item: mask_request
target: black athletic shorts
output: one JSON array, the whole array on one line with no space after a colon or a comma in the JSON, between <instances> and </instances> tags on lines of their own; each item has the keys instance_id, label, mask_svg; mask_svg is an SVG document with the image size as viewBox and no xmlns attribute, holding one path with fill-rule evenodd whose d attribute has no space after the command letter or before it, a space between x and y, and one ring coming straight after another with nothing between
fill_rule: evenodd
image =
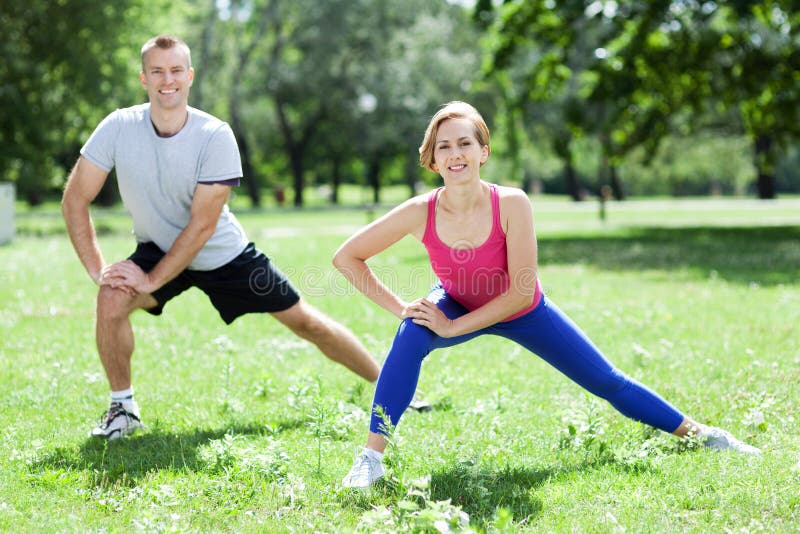
<instances>
[{"instance_id":1,"label":"black athletic shorts","mask_svg":"<svg viewBox=\"0 0 800 534\"><path fill-rule=\"evenodd\" d=\"M299 301L300 295L285 275L270 260L264 253L257 249L253 243L249 243L242 253L230 262L218 268L209 271L185 270L172 280L154 292L153 296L158 304L146 311L154 315L161 315L165 303L191 287L197 287L205 293L224 321L229 324L242 315L249 313L276 312L288 309ZM136 250L129 258L145 272L149 272L166 254L152 242L138 244Z\"/></svg>"}]
</instances>

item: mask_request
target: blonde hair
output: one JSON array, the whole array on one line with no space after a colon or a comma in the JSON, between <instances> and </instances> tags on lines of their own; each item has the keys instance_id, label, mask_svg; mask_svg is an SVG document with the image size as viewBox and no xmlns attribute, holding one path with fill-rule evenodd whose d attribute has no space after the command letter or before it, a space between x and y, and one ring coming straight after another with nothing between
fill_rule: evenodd
<instances>
[{"instance_id":1,"label":"blonde hair","mask_svg":"<svg viewBox=\"0 0 800 534\"><path fill-rule=\"evenodd\" d=\"M449 119L467 119L473 123L475 137L480 145L489 147L490 141L490 133L485 121L479 112L470 104L459 101L452 101L442 106L431 119L428 125L421 145L419 149L420 159L420 166L435 172L433 168L434 160L434 147L440 124Z\"/></svg>"},{"instance_id":2,"label":"blonde hair","mask_svg":"<svg viewBox=\"0 0 800 534\"><path fill-rule=\"evenodd\" d=\"M159 35L148 40L142 47L141 52L142 71L145 71L145 58L147 53L154 48L167 49L175 47L179 47L185 52L189 68L191 68L191 53L188 45L182 39L169 35Z\"/></svg>"}]
</instances>

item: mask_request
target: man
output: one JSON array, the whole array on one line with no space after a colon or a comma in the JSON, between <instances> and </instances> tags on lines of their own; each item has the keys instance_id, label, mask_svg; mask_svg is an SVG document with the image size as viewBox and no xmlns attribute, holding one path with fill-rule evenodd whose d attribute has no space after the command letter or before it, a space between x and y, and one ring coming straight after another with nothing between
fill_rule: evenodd
<instances>
[{"instance_id":1,"label":"man","mask_svg":"<svg viewBox=\"0 0 800 534\"><path fill-rule=\"evenodd\" d=\"M379 368L363 346L346 328L319 312L303 300L287 278L247 238L243 229L226 204L231 187L237 185L243 173L235 137L227 123L187 105L194 74L187 44L173 36L157 36L143 45L140 79L150 103L117 110L104 119L81 150L81 155L70 175L63 195L62 209L71 241L85 269L99 287L96 312L96 338L98 351L111 388L111 405L91 435L109 439L124 437L143 426L131 383L131 357L135 344L129 314L140 308L158 316L168 301L190 287L197 287L206 293L224 321L229 324L244 313L267 312L299 336L314 343L327 356L371 382L378 380ZM88 209L114 167L116 171L121 197L132 218L138 247L126 261L105 264Z\"/></svg>"}]
</instances>

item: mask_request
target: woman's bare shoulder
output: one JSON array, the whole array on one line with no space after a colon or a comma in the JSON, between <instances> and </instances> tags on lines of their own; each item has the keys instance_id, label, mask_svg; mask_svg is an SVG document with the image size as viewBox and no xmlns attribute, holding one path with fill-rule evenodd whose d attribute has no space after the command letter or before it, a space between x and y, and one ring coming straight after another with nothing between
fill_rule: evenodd
<instances>
[{"instance_id":1,"label":"woman's bare shoulder","mask_svg":"<svg viewBox=\"0 0 800 534\"><path fill-rule=\"evenodd\" d=\"M520 188L507 186L497 186L498 196L502 207L505 209L515 210L520 209L530 210L531 206L530 199L526 193Z\"/></svg>"},{"instance_id":2,"label":"woman's bare shoulder","mask_svg":"<svg viewBox=\"0 0 800 534\"><path fill-rule=\"evenodd\" d=\"M496 187L500 198L517 198L529 200L527 194L521 189L517 187L497 185Z\"/></svg>"},{"instance_id":3,"label":"woman's bare shoulder","mask_svg":"<svg viewBox=\"0 0 800 534\"><path fill-rule=\"evenodd\" d=\"M393 211L401 211L410 214L418 214L421 212L427 212L427 206L431 192L427 192L408 199L397 206Z\"/></svg>"},{"instance_id":4,"label":"woman's bare shoulder","mask_svg":"<svg viewBox=\"0 0 800 534\"><path fill-rule=\"evenodd\" d=\"M430 193L425 193L411 198L403 202L394 208L375 223L384 223L404 232L412 234L421 239L425 226L427 218L427 210L428 200Z\"/></svg>"}]
</instances>

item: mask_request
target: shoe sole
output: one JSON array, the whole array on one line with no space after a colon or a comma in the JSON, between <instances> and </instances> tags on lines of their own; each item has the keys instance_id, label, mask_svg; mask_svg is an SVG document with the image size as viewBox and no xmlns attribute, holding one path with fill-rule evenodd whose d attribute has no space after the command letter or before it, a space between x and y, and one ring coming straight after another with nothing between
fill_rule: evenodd
<instances>
[{"instance_id":1,"label":"shoe sole","mask_svg":"<svg viewBox=\"0 0 800 534\"><path fill-rule=\"evenodd\" d=\"M354 490L358 490L362 491L364 490L368 490L372 488L381 481L383 480L383 476L376 479L371 483L369 485L363 486L348 485L343 482L341 486L345 489Z\"/></svg>"},{"instance_id":2,"label":"shoe sole","mask_svg":"<svg viewBox=\"0 0 800 534\"><path fill-rule=\"evenodd\" d=\"M413 401L409 406L409 408L416 411L421 413L424 412L428 412L432 410L432 405L426 402L422 401Z\"/></svg>"},{"instance_id":3,"label":"shoe sole","mask_svg":"<svg viewBox=\"0 0 800 534\"><path fill-rule=\"evenodd\" d=\"M89 437L94 437L100 439L104 439L108 441L112 441L122 439L135 433L145 425L138 424L137 426L129 427L123 433L123 429L116 429L108 434L96 433L93 430Z\"/></svg>"}]
</instances>

